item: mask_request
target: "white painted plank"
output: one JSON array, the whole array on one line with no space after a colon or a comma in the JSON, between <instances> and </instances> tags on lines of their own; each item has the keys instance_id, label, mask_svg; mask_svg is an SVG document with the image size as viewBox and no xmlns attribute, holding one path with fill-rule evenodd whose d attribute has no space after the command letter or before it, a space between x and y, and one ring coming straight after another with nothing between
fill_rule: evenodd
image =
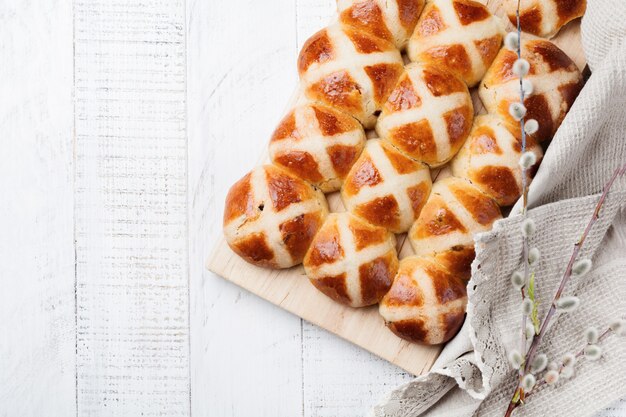
<instances>
[{"instance_id":1,"label":"white painted plank","mask_svg":"<svg viewBox=\"0 0 626 417\"><path fill-rule=\"evenodd\" d=\"M275 341L272 347L263 352L254 343L256 333L250 334L251 325L263 329L269 316L273 324L272 331L280 329L283 313L244 292L244 299L239 299L240 290L222 282L205 278L202 294L195 293L197 287L192 286L192 411L203 416L213 406L218 415L247 415L261 411L261 415L295 415L294 411L270 410L283 402L281 394L289 395L294 399L302 399L303 414L315 415L323 405L325 415L343 415L349 410L357 416L388 389L410 377L400 369L306 322L303 345L304 384L290 381L295 375L300 354L296 328L293 337ZM297 1L295 16L271 19L275 23L295 18L297 47L275 58L275 62L266 64L289 69L280 77L266 78L262 84L248 84L248 79L258 80L255 71L233 73L226 58L215 63L224 73L212 67L212 74L219 73L216 81L207 84L205 92L200 81L196 87L194 72L203 70L202 61L209 59L194 55L216 56L210 49L221 43L221 36L236 44L246 47L249 42L258 42L247 38L242 43L236 40L240 35L237 27L232 34L227 23L216 27L218 40L197 50L194 46L194 35L200 39L215 38L208 35L195 35L200 30L193 25L203 13L198 9L200 1L189 10L189 84L190 188L192 195L190 222L192 236L196 223L201 239L214 241L221 232L220 223L223 198L229 186L254 164L266 145L266 141L275 124L276 116L256 118L256 113L283 111L287 98L297 83L295 64L299 49L309 36L327 24L334 14L335 6L333 0ZM224 361L224 346L212 346L211 337L218 339L249 339L236 349L241 359ZM214 16L214 21L223 22L246 19L268 11L266 4L261 10L229 10L233 17ZM259 124L254 129L264 132L259 142L259 134L245 132L245 137L256 140L251 144L238 138L237 130L250 128L247 123ZM213 198L198 198L207 182L225 187L216 191ZM197 308L211 310L204 319L202 332L194 326ZM240 95L256 109L241 121ZM274 358L281 358L276 369L248 365L250 354L261 364L276 362ZM234 158L221 165L222 157L211 155L204 161L193 162L194 156L221 152L228 158ZM192 278L194 274L194 247L200 247L193 239L190 248ZM264 50L267 41L264 37L252 51ZM284 99L267 103L265 97L277 97L282 90ZM205 107L200 115L194 112L196 101ZM229 138L230 142L211 149L211 144ZM201 216L212 211L219 215L202 221ZM277 47L289 40L282 35L273 45ZM222 314L231 319L211 325ZM254 395L253 399L242 402L240 395ZM284 380L289 384L292 395L285 392ZM199 175L214 179L200 178L197 184L192 181ZM282 8L270 11L274 15L284 12ZM209 398L198 398L205 392L212 393ZM217 290L211 296L207 283ZM355 391L355 377L362 380ZM198 358L197 352L204 348L203 358ZM216 300L210 307L206 305L208 299ZM198 173L193 175L194 165L198 165ZM259 99L265 107L256 108ZM240 170L235 177L229 174L235 170ZM211 112L216 112L215 119L211 122ZM212 140L205 142L207 131ZM257 35L272 35L265 31ZM199 210L201 204L210 206ZM227 182L222 178L232 176ZM250 391L247 386L257 386Z\"/></svg>"},{"instance_id":2,"label":"white painted plank","mask_svg":"<svg viewBox=\"0 0 626 417\"><path fill-rule=\"evenodd\" d=\"M304 366L304 378L303 393L305 408L304 417L354 417L366 415L369 408L376 404L386 393L402 383L410 381L414 377L396 366L321 329L305 322L303 342L304 352L303 360Z\"/></svg>"},{"instance_id":3,"label":"white painted plank","mask_svg":"<svg viewBox=\"0 0 626 417\"><path fill-rule=\"evenodd\" d=\"M297 40L297 47L296 54L293 58L294 65L297 56L305 41L312 35L323 28L336 19L336 0L296 0L296 17L295 21Z\"/></svg>"},{"instance_id":4,"label":"white painted plank","mask_svg":"<svg viewBox=\"0 0 626 417\"><path fill-rule=\"evenodd\" d=\"M130 0L102 1L75 0L76 172L77 340L77 403L79 416L157 415L178 416L189 415L188 301L185 100L185 58L184 1L149 0L138 2Z\"/></svg>"},{"instance_id":5,"label":"white painted plank","mask_svg":"<svg viewBox=\"0 0 626 417\"><path fill-rule=\"evenodd\" d=\"M255 415L358 416L390 388L412 378L399 369L310 324L301 321L201 270L211 243L220 232L221 199L232 182L255 163L295 84L295 47L327 22L334 5L332 0L299 0L295 9L287 1L269 5L238 1L221 7L201 1L188 5L190 48L189 63L189 200L185 195L184 82L182 2L76 2L77 204L79 327L79 415L187 415L189 410L186 304L186 206L189 202L189 267L192 283L193 415ZM0 298L0 416L76 415L74 292L72 113L72 11L69 1L0 3L0 96L12 99L0 101L1 128L0 191L4 198L0 207L0 274L4 290ZM624 401L602 412L603 417L626 416ZM249 30L270 19L273 30Z\"/></svg>"},{"instance_id":6,"label":"white painted plank","mask_svg":"<svg viewBox=\"0 0 626 417\"><path fill-rule=\"evenodd\" d=\"M189 1L187 7L188 68L189 204L189 247L191 287L191 358L192 414L198 416L297 416L302 414L301 349L301 324L299 319L204 270L207 256L220 235L224 198L229 187L257 163L275 126L280 119L297 80L295 56L296 52L295 8L292 0L264 2L237 0L226 2Z\"/></svg>"},{"instance_id":7,"label":"white painted plank","mask_svg":"<svg viewBox=\"0 0 626 417\"><path fill-rule=\"evenodd\" d=\"M70 1L41 0L25 2L0 2L0 141L0 286L0 415L32 417L43 415L75 416L75 351L72 151L73 147L72 56L72 10Z\"/></svg>"},{"instance_id":8,"label":"white painted plank","mask_svg":"<svg viewBox=\"0 0 626 417\"><path fill-rule=\"evenodd\" d=\"M413 377L398 367L341 339L334 335L307 322L303 323L303 352L304 382L303 389L304 415L313 417L336 416L348 417L365 415L368 408L375 404L382 396L394 387L413 378ZM297 5L297 23L298 43L300 47L308 37L326 25L334 18L336 7L334 0L298 0Z\"/></svg>"}]
</instances>

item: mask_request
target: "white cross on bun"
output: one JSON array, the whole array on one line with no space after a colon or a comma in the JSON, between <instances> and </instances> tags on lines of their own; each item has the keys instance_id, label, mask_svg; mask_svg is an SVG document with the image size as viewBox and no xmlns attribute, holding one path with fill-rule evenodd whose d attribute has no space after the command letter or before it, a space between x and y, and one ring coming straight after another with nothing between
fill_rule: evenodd
<instances>
[{"instance_id":1,"label":"white cross on bun","mask_svg":"<svg viewBox=\"0 0 626 417\"><path fill-rule=\"evenodd\" d=\"M298 68L305 94L309 99L326 104L355 117L367 128L373 127L376 120L375 112L379 111L403 69L403 62L399 50L390 42L355 28L334 24L318 32L306 41L299 55Z\"/></svg>"},{"instance_id":2,"label":"white cross on bun","mask_svg":"<svg viewBox=\"0 0 626 417\"><path fill-rule=\"evenodd\" d=\"M523 78L533 84L532 92L525 97L524 104L527 110L525 120L536 119L540 129L531 136L539 143L552 138L583 86L582 74L574 62L552 42L542 39L522 41L522 57L530 63L529 73ZM517 135L521 135L520 123L509 114L509 107L512 103L520 101L520 89L519 76L513 72L513 64L517 59L517 53L503 47L489 69L479 87L479 96L487 111L503 118L508 129Z\"/></svg>"},{"instance_id":3,"label":"white cross on bun","mask_svg":"<svg viewBox=\"0 0 626 417\"><path fill-rule=\"evenodd\" d=\"M524 0L520 2L520 25L522 30L537 36L551 38L567 23L583 15L586 9L586 0ZM515 26L517 25L517 11L518 0L505 0L504 4L506 12L511 23Z\"/></svg>"},{"instance_id":4,"label":"white cross on bun","mask_svg":"<svg viewBox=\"0 0 626 417\"><path fill-rule=\"evenodd\" d=\"M315 237L303 262L306 273L313 285L325 294L338 302L354 307L362 307L377 303L389 289L398 267L394 236L382 227L374 226L348 212L330 214L328 218Z\"/></svg>"},{"instance_id":5,"label":"white cross on bun","mask_svg":"<svg viewBox=\"0 0 626 417\"><path fill-rule=\"evenodd\" d=\"M361 153L365 143L365 133L359 122L352 117L327 106L316 104L299 105L289 112L278 125L271 139L269 146L270 157L273 163L286 169L290 172L314 185L326 193L338 190L348 172Z\"/></svg>"},{"instance_id":6,"label":"white cross on bun","mask_svg":"<svg viewBox=\"0 0 626 417\"><path fill-rule=\"evenodd\" d=\"M282 169L272 165L263 165L255 168L232 186L226 198L223 223L224 236L231 249L248 262L259 266L275 268L287 268L301 263L310 243L326 217L328 213L327 201L321 191L314 189L311 185Z\"/></svg>"},{"instance_id":7,"label":"white cross on bun","mask_svg":"<svg viewBox=\"0 0 626 417\"><path fill-rule=\"evenodd\" d=\"M466 284L462 279L455 275L429 257L410 256L400 261L399 269L390 290L380 302L379 311L389 329L402 338L413 342L425 344L438 344L446 342L458 332L464 320L467 298Z\"/></svg>"},{"instance_id":8,"label":"white cross on bun","mask_svg":"<svg viewBox=\"0 0 626 417\"><path fill-rule=\"evenodd\" d=\"M494 115L483 115L477 117L469 137L459 152L451 162L453 176L466 179L488 196L495 200L501 207L513 205L522 194L522 171L519 162L522 151L522 141L507 129L502 119ZM529 136L526 141L526 151L534 153L536 158L536 163L526 171L527 175L527 184L528 186L543 156L542 148Z\"/></svg>"},{"instance_id":9,"label":"white cross on bun","mask_svg":"<svg viewBox=\"0 0 626 417\"><path fill-rule=\"evenodd\" d=\"M445 265L447 269L463 278L470 278L470 266L474 256L474 245L473 236L477 233L490 230L493 222L501 217L501 213L497 203L463 178L450 177L435 182L429 198L423 208L419 217L409 231L408 238L416 255L429 256L436 258L439 263Z\"/></svg>"},{"instance_id":10,"label":"white cross on bun","mask_svg":"<svg viewBox=\"0 0 626 417\"><path fill-rule=\"evenodd\" d=\"M390 95L377 122L376 129L379 136L392 144L408 156L432 167L440 166L450 160L460 148L469 134L474 116L472 101L467 87L460 79L436 66L428 64L409 64Z\"/></svg>"},{"instance_id":11,"label":"white cross on bun","mask_svg":"<svg viewBox=\"0 0 626 417\"><path fill-rule=\"evenodd\" d=\"M499 18L495 16L481 3L470 0L435 0L427 4L418 22L415 30L409 42L408 53L411 60L426 63L435 64L457 76L471 87L477 84L481 79L500 49L504 35L504 24Z\"/></svg>"},{"instance_id":12,"label":"white cross on bun","mask_svg":"<svg viewBox=\"0 0 626 417\"><path fill-rule=\"evenodd\" d=\"M367 141L363 152L348 174L341 192L342 199L347 210L352 212L372 224L383 227L394 233L401 233L407 231L418 216L429 195L431 187L431 179L429 170L426 166L403 155L390 145L380 140L372 139Z\"/></svg>"},{"instance_id":13,"label":"white cross on bun","mask_svg":"<svg viewBox=\"0 0 626 417\"><path fill-rule=\"evenodd\" d=\"M415 26L424 6L425 0L338 0L337 4L339 15L339 20L342 24L354 27L391 42L399 49L403 49L414 30Z\"/></svg>"}]
</instances>

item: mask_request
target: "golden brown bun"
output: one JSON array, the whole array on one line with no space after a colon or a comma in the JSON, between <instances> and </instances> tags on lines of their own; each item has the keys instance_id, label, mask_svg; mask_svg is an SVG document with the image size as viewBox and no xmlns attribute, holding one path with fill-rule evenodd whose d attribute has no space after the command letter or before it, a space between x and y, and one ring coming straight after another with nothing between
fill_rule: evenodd
<instances>
[{"instance_id":1,"label":"golden brown bun","mask_svg":"<svg viewBox=\"0 0 626 417\"><path fill-rule=\"evenodd\" d=\"M522 30L535 35L549 38L555 35L566 23L584 15L586 8L586 0L523 0L520 5L520 25ZM518 0L505 0L505 9L511 23L515 26L517 25L517 19L516 12Z\"/></svg>"},{"instance_id":2,"label":"golden brown bun","mask_svg":"<svg viewBox=\"0 0 626 417\"><path fill-rule=\"evenodd\" d=\"M340 22L344 25L351 26L394 43L397 48L403 49L412 33L422 10L424 6L425 0L338 0L337 3Z\"/></svg>"},{"instance_id":3,"label":"golden brown bun","mask_svg":"<svg viewBox=\"0 0 626 417\"><path fill-rule=\"evenodd\" d=\"M435 0L427 4L418 22L415 30L409 42L408 53L411 60L438 65L442 68L456 75L471 87L479 82L497 54L502 42L504 34L504 25L498 17L493 16L486 6L478 2L470 0Z\"/></svg>"},{"instance_id":4,"label":"golden brown bun","mask_svg":"<svg viewBox=\"0 0 626 417\"><path fill-rule=\"evenodd\" d=\"M452 158L460 148L470 132L473 118L473 108L471 98L467 87L460 79L436 66L424 64L409 64L391 93L375 128L379 136L392 144L407 155L432 167L440 166Z\"/></svg>"},{"instance_id":5,"label":"golden brown bun","mask_svg":"<svg viewBox=\"0 0 626 417\"><path fill-rule=\"evenodd\" d=\"M447 269L463 279L469 279L470 268L474 255L474 244L473 237L476 233L490 230L493 222L501 217L500 209L494 201L464 179L454 177L450 177L445 179L435 182L430 196L417 220L411 228L408 237L416 255L435 257L440 264L445 265Z\"/></svg>"},{"instance_id":6,"label":"golden brown bun","mask_svg":"<svg viewBox=\"0 0 626 417\"><path fill-rule=\"evenodd\" d=\"M383 228L371 225L348 212L330 214L326 221L315 237L304 259L305 270L311 283L322 292L338 302L354 307L368 306L377 303L389 289L398 267L394 236Z\"/></svg>"},{"instance_id":7,"label":"golden brown bun","mask_svg":"<svg viewBox=\"0 0 626 417\"><path fill-rule=\"evenodd\" d=\"M550 41L540 39L522 41L522 55L530 64L530 71L524 78L532 83L534 91L524 99L524 104L527 109L526 120L535 119L539 125L539 130L531 137L539 142L551 139L575 100L583 85L582 75L576 65L566 54ZM499 116L505 121L507 128L517 136L521 133L519 122L513 119L509 112L510 103L519 102L520 97L519 88L519 77L513 73L512 68L518 54L506 48L502 48L480 84L479 91L480 98L488 112Z\"/></svg>"},{"instance_id":8,"label":"golden brown bun","mask_svg":"<svg viewBox=\"0 0 626 417\"><path fill-rule=\"evenodd\" d=\"M430 257L411 256L400 261L398 272L389 291L380 302L379 311L388 327L398 336L409 341L426 344L439 344L450 340L459 330L464 320L467 297L466 285L463 280L438 264Z\"/></svg>"},{"instance_id":9,"label":"golden brown bun","mask_svg":"<svg viewBox=\"0 0 626 417\"><path fill-rule=\"evenodd\" d=\"M299 106L290 111L279 124L272 137L269 147L270 156L273 163L286 169L293 174L320 188L324 192L338 191L346 175L360 154L365 143L365 134L362 127L358 121L352 117L326 106L317 104Z\"/></svg>"},{"instance_id":10,"label":"golden brown bun","mask_svg":"<svg viewBox=\"0 0 626 417\"><path fill-rule=\"evenodd\" d=\"M280 168L270 165L264 165L254 169L231 187L226 198L223 223L225 238L231 249L245 260L258 266L277 268L288 268L301 262L314 236L322 224L328 213L327 204L324 195L309 184Z\"/></svg>"},{"instance_id":11,"label":"golden brown bun","mask_svg":"<svg viewBox=\"0 0 626 417\"><path fill-rule=\"evenodd\" d=\"M454 176L467 179L484 193L493 199L502 207L514 204L521 195L522 189L522 172L519 164L522 142L506 129L503 122L499 117L492 115L483 115L476 118L469 137L459 152L451 162L452 172ZM527 171L527 184L529 184L543 156L543 152L540 146L531 138L527 138L526 150L535 153L537 160L536 164Z\"/></svg>"},{"instance_id":12,"label":"golden brown bun","mask_svg":"<svg viewBox=\"0 0 626 417\"><path fill-rule=\"evenodd\" d=\"M383 227L394 233L401 233L407 231L420 212L429 195L431 187L431 180L428 168L424 165L410 159L403 155L390 145L378 139L372 139L367 141L365 149L348 174L341 192L342 199L347 210L352 212L372 224Z\"/></svg>"},{"instance_id":13,"label":"golden brown bun","mask_svg":"<svg viewBox=\"0 0 626 417\"><path fill-rule=\"evenodd\" d=\"M298 68L305 94L310 99L327 105L356 117L367 128L373 127L376 119L375 114L381 107L403 70L403 62L399 51L392 43L363 31L348 27L334 24L318 32L306 41L299 55Z\"/></svg>"}]
</instances>

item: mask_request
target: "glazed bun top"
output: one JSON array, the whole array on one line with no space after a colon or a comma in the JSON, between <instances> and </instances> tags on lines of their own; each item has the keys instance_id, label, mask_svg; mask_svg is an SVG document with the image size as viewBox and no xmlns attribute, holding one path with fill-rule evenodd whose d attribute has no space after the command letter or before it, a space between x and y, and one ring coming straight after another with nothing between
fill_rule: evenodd
<instances>
[{"instance_id":1,"label":"glazed bun top","mask_svg":"<svg viewBox=\"0 0 626 417\"><path fill-rule=\"evenodd\" d=\"M248 262L259 266L277 268L288 268L301 262L315 234L328 214L327 204L324 195L309 184L280 168L270 165L264 165L254 169L232 186L226 198L223 223L225 238L231 249Z\"/></svg>"},{"instance_id":2,"label":"glazed bun top","mask_svg":"<svg viewBox=\"0 0 626 417\"><path fill-rule=\"evenodd\" d=\"M504 26L500 19L492 14L483 4L470 0L435 0L427 4L418 22L415 30L409 42L408 53L411 61L435 64L456 75L471 87L477 84L481 79L500 49L504 34Z\"/></svg>"},{"instance_id":3,"label":"glazed bun top","mask_svg":"<svg viewBox=\"0 0 626 417\"><path fill-rule=\"evenodd\" d=\"M526 95L524 102L527 112L524 120L536 119L540 129L532 136L538 143L551 139L575 100L583 85L582 75L575 63L561 50L549 40L538 39L522 41L522 57L530 63L529 73L523 78L534 87ZM520 123L509 114L509 106L515 102L519 102L519 77L513 73L513 64L517 59L517 52L502 48L480 84L479 91L480 98L488 112L500 116L505 122L507 128L517 136L521 136Z\"/></svg>"},{"instance_id":4,"label":"glazed bun top","mask_svg":"<svg viewBox=\"0 0 626 417\"><path fill-rule=\"evenodd\" d=\"M466 285L464 281L428 257L411 256L402 260L391 288L381 301L379 311L389 328L398 336L412 342L427 344L439 344L450 340L459 330L464 320L467 297Z\"/></svg>"},{"instance_id":5,"label":"glazed bun top","mask_svg":"<svg viewBox=\"0 0 626 417\"><path fill-rule=\"evenodd\" d=\"M340 22L345 25L354 27L391 42L399 49L403 49L414 30L415 26L424 6L425 0L338 0L337 4Z\"/></svg>"},{"instance_id":6,"label":"glazed bun top","mask_svg":"<svg viewBox=\"0 0 626 417\"><path fill-rule=\"evenodd\" d=\"M285 169L319 188L324 192L338 191L346 175L360 154L365 143L365 133L359 122L352 117L327 106L316 104L299 105L289 112L278 125L269 144L270 157L273 163Z\"/></svg>"},{"instance_id":7,"label":"glazed bun top","mask_svg":"<svg viewBox=\"0 0 626 417\"><path fill-rule=\"evenodd\" d=\"M567 23L583 15L586 9L586 0L523 0L520 5L520 26L523 31L539 36L549 38L555 35ZM511 23L515 26L517 25L517 18L516 13L518 0L506 0L504 4L506 12Z\"/></svg>"},{"instance_id":8,"label":"glazed bun top","mask_svg":"<svg viewBox=\"0 0 626 417\"><path fill-rule=\"evenodd\" d=\"M375 113L379 111L403 69L403 62L399 51L392 43L355 28L334 24L318 32L306 41L300 53L298 61L298 69L303 86L305 95L311 100L322 103L354 116L368 129L374 126L376 118Z\"/></svg>"},{"instance_id":9,"label":"glazed bun top","mask_svg":"<svg viewBox=\"0 0 626 417\"><path fill-rule=\"evenodd\" d=\"M519 162L522 152L522 139L514 136L506 127L504 123L499 117L492 115L483 115L477 117L469 137L459 152L451 162L452 172L454 176L467 179L484 193L493 199L502 207L513 205L522 194L522 174ZM526 150L535 154L536 162L533 167L526 171L527 179L527 184L529 184L543 156L543 152L540 146L531 138L526 139Z\"/></svg>"},{"instance_id":10,"label":"glazed bun top","mask_svg":"<svg viewBox=\"0 0 626 417\"><path fill-rule=\"evenodd\" d=\"M433 167L439 166L450 160L458 151L469 134L474 116L472 100L467 87L461 80L437 66L429 64L418 64L414 63L407 66L405 71L396 84L384 106L376 126L376 130L379 136L393 145L409 157Z\"/></svg>"},{"instance_id":11,"label":"glazed bun top","mask_svg":"<svg viewBox=\"0 0 626 417\"><path fill-rule=\"evenodd\" d=\"M410 230L408 236L411 244L416 254L426 256L435 255L453 249L457 250L464 247L473 247L474 243L473 238L474 234L491 229L493 222L501 217L500 209L496 203L465 179L450 177L434 183L431 195L424 207L419 217Z\"/></svg>"},{"instance_id":12,"label":"glazed bun top","mask_svg":"<svg viewBox=\"0 0 626 417\"><path fill-rule=\"evenodd\" d=\"M426 166L403 155L392 146L380 140L370 139L361 155L348 174L341 192L342 199L347 209L371 224L383 227L394 233L406 232L418 216L431 191L431 179L429 170Z\"/></svg>"},{"instance_id":13,"label":"glazed bun top","mask_svg":"<svg viewBox=\"0 0 626 417\"><path fill-rule=\"evenodd\" d=\"M389 289L397 271L398 263L395 247L395 237L383 228L370 224L348 212L330 214L327 220L314 238L303 264L308 277L315 287L334 300L353 307L361 307L377 303Z\"/></svg>"}]
</instances>

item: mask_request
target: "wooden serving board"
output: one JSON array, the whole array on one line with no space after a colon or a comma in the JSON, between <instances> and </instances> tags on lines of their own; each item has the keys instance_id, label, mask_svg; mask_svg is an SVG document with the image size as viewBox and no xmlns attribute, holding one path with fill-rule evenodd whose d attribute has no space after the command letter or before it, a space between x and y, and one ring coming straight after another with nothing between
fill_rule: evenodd
<instances>
[{"instance_id":1,"label":"wooden serving board","mask_svg":"<svg viewBox=\"0 0 626 417\"><path fill-rule=\"evenodd\" d=\"M402 340L386 328L376 306L358 309L345 306L335 302L321 293L310 284L301 265L285 270L274 270L257 267L244 261L233 252L222 237L209 257L207 268L218 275L306 320L327 330L377 355L415 375L419 375L428 371L440 353L442 346L423 346ZM566 25L552 41L567 53L582 70L586 64L580 38L580 20ZM406 240L406 234L397 235L397 247L400 259L413 254L412 249ZM327 195L330 210L334 212L345 211L338 192ZM476 91L472 91L476 115L485 112ZM493 1L486 3L494 13L501 16L500 2ZM441 170L433 171L433 177L441 178L449 175L445 167ZM289 106L290 109L298 98L297 93ZM260 160L267 161L267 154ZM508 24L508 30L514 30L512 26ZM532 37L525 33L522 37ZM368 137L373 136L370 131ZM271 329L270 322L267 329Z\"/></svg>"}]
</instances>

